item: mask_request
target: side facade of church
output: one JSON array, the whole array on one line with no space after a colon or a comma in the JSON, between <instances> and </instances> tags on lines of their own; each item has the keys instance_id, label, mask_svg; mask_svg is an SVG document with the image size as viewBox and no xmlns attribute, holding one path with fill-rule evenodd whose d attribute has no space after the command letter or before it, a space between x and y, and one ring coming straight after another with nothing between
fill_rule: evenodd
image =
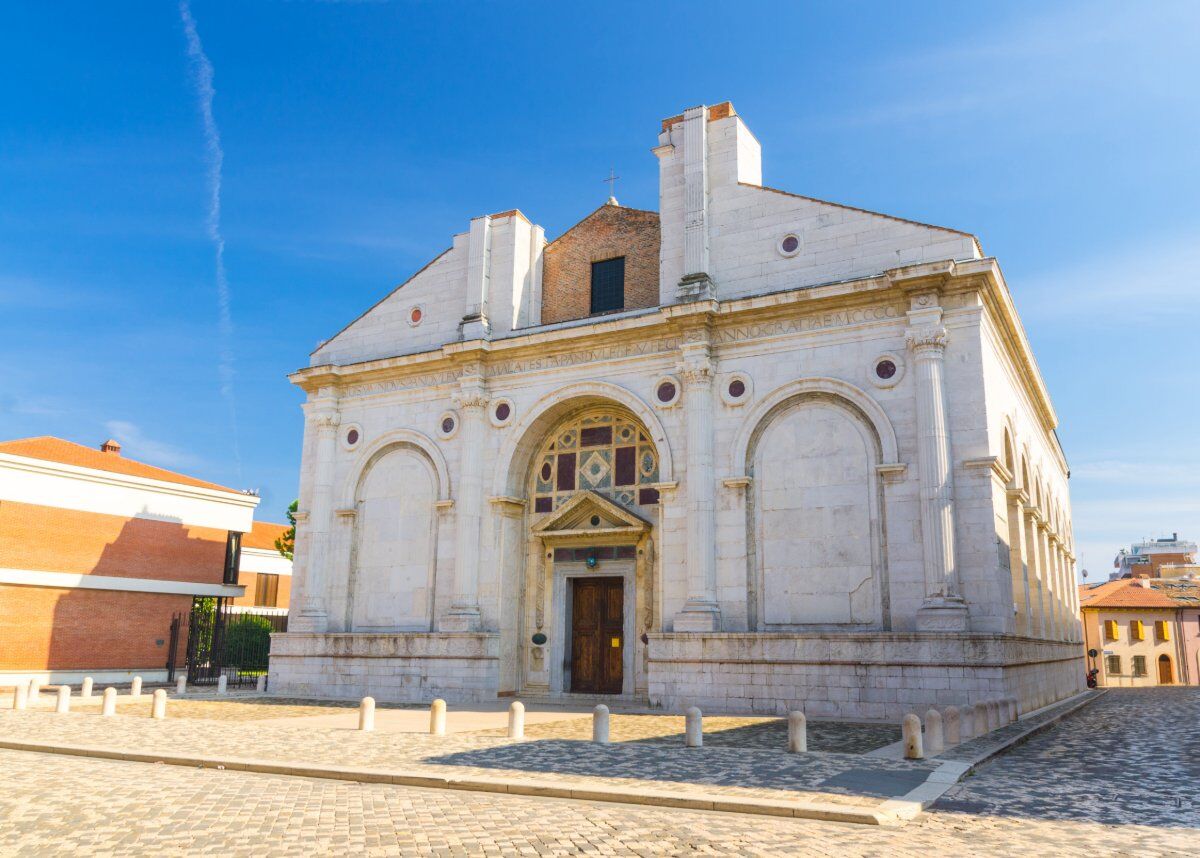
<instances>
[{"instance_id":1,"label":"side facade of church","mask_svg":"<svg viewBox=\"0 0 1200 858\"><path fill-rule=\"evenodd\" d=\"M671 709L694 704L710 711L778 713L801 707L811 716L891 719L924 708L1015 695L1024 712L1074 694L1083 684L1067 465L1055 433L1057 419L999 266L971 235L763 187L759 143L730 104L692 108L663 122L654 153L660 164L660 211L628 209L611 200L552 242L518 210L474 218L448 249L322 346L291 379L308 393L289 632L273 638L269 686L276 693L390 700L589 699L602 695Z\"/></svg>"}]
</instances>

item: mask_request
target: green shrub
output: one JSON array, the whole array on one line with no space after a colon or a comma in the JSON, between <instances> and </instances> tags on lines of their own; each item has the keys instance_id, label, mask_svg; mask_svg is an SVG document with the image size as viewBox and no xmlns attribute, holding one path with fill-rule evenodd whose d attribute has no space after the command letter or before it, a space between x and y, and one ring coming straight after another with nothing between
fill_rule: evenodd
<instances>
[{"instance_id":1,"label":"green shrub","mask_svg":"<svg viewBox=\"0 0 1200 858\"><path fill-rule=\"evenodd\" d=\"M223 663L226 668L238 667L243 671L262 671L267 669L272 627L270 621L265 617L250 615L243 615L229 621L224 634L224 654Z\"/></svg>"}]
</instances>

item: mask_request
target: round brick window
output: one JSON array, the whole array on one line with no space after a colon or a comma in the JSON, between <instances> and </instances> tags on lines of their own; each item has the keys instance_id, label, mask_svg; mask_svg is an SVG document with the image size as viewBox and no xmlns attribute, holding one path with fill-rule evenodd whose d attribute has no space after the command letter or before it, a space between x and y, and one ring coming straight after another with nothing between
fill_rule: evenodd
<instances>
[{"instance_id":1,"label":"round brick window","mask_svg":"<svg viewBox=\"0 0 1200 858\"><path fill-rule=\"evenodd\" d=\"M409 323L414 326L419 324L423 318L423 311L421 307L417 306L412 308L409 315Z\"/></svg>"},{"instance_id":2,"label":"round brick window","mask_svg":"<svg viewBox=\"0 0 1200 858\"><path fill-rule=\"evenodd\" d=\"M788 235L782 240L781 247L785 253L793 253L799 248L799 239L793 235Z\"/></svg>"},{"instance_id":3,"label":"round brick window","mask_svg":"<svg viewBox=\"0 0 1200 858\"><path fill-rule=\"evenodd\" d=\"M498 421L504 421L508 419L511 414L511 406L506 402L502 402L495 408L495 416Z\"/></svg>"},{"instance_id":4,"label":"round brick window","mask_svg":"<svg viewBox=\"0 0 1200 858\"><path fill-rule=\"evenodd\" d=\"M451 417L444 417L441 423L441 429L443 433L448 435L454 431L455 425L455 420Z\"/></svg>"},{"instance_id":5,"label":"round brick window","mask_svg":"<svg viewBox=\"0 0 1200 858\"><path fill-rule=\"evenodd\" d=\"M360 437L358 429L352 428L346 433L346 442L350 445L356 445Z\"/></svg>"},{"instance_id":6,"label":"round brick window","mask_svg":"<svg viewBox=\"0 0 1200 858\"><path fill-rule=\"evenodd\" d=\"M884 380L888 380L894 377L897 371L896 363L889 359L883 359L878 362L875 368L875 372L878 378Z\"/></svg>"},{"instance_id":7,"label":"round brick window","mask_svg":"<svg viewBox=\"0 0 1200 858\"><path fill-rule=\"evenodd\" d=\"M657 389L657 397L660 402L667 403L672 401L676 395L676 387L673 382L667 381L659 385Z\"/></svg>"},{"instance_id":8,"label":"round brick window","mask_svg":"<svg viewBox=\"0 0 1200 858\"><path fill-rule=\"evenodd\" d=\"M745 394L746 390L745 382L741 379L733 379L728 386L728 392L731 397L736 399L741 397Z\"/></svg>"}]
</instances>

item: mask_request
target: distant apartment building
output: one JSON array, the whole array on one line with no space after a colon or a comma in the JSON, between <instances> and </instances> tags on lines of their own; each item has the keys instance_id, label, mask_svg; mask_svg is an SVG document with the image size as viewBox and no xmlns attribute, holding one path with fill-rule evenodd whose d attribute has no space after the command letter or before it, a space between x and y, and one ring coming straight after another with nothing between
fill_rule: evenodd
<instances>
[{"instance_id":1,"label":"distant apartment building","mask_svg":"<svg viewBox=\"0 0 1200 858\"><path fill-rule=\"evenodd\" d=\"M166 679L173 617L187 617L196 597L256 601L262 580L262 599L286 605L290 562L268 556L275 534L269 525L252 526L258 496L125 458L117 441L106 441L98 450L50 436L0 442L0 686L37 676L48 682L74 682L89 674L98 682L119 682L137 672L149 681ZM186 631L176 654L175 665L183 664Z\"/></svg>"},{"instance_id":2,"label":"distant apartment building","mask_svg":"<svg viewBox=\"0 0 1200 858\"><path fill-rule=\"evenodd\" d=\"M1114 560L1114 572L1110 574L1110 581L1125 578L1162 578L1191 576L1200 576L1200 566L1197 562L1197 546L1195 542L1179 539L1177 532L1168 538L1150 539L1134 544L1128 549L1121 548Z\"/></svg>"},{"instance_id":3,"label":"distant apartment building","mask_svg":"<svg viewBox=\"0 0 1200 858\"><path fill-rule=\"evenodd\" d=\"M1175 684L1200 685L1200 581L1193 577L1150 578L1137 577L1079 586L1079 594L1086 649L1089 655L1089 666L1098 669L1098 685L1109 687L1138 687Z\"/></svg>"}]
</instances>

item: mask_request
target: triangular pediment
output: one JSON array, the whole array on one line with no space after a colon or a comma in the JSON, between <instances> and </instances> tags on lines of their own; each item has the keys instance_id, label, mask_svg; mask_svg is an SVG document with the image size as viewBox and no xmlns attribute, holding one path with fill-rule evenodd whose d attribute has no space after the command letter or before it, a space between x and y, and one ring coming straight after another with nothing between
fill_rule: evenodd
<instances>
[{"instance_id":1,"label":"triangular pediment","mask_svg":"<svg viewBox=\"0 0 1200 858\"><path fill-rule=\"evenodd\" d=\"M533 532L544 537L563 537L589 534L604 535L627 534L639 534L651 528L651 523L636 513L595 492L585 490L577 493L559 508L533 526Z\"/></svg>"}]
</instances>

